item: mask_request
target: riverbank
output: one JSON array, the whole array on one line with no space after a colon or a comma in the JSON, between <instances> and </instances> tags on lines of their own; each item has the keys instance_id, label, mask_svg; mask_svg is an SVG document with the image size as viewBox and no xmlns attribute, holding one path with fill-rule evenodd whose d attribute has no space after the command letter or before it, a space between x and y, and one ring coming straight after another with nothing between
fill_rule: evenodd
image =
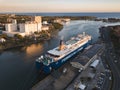
<instances>
[{"instance_id":1,"label":"riverbank","mask_svg":"<svg viewBox=\"0 0 120 90\"><path fill-rule=\"evenodd\" d=\"M100 31L102 37L103 37L102 33L102 29L107 28L107 29L109 32L110 38L114 47L115 50L120 50L120 25L118 25L114 26L102 27Z\"/></svg>"},{"instance_id":2,"label":"riverbank","mask_svg":"<svg viewBox=\"0 0 120 90\"><path fill-rule=\"evenodd\" d=\"M13 14L0 14L0 23L10 23L11 21L11 19L9 18L16 19L18 23L25 23L25 21L29 21L32 19L30 18L34 16L32 15L33 16L29 15L19 15L15 14L17 15ZM68 18L72 20L93 20L97 18L98 17L92 16L82 15L84 16L42 16L42 21L46 21L51 22L55 20L55 19L62 18ZM9 20L8 21L8 19L9 19Z\"/></svg>"},{"instance_id":3,"label":"riverbank","mask_svg":"<svg viewBox=\"0 0 120 90\"><path fill-rule=\"evenodd\" d=\"M33 35L29 36L22 37L22 36L17 34L13 37L8 37L8 36L4 34L0 35L0 38L4 38L6 41L5 42L1 42L0 45L0 52L2 52L2 51L14 48L25 46L37 43L41 43L39 42L49 40L53 37L54 37L54 32L59 31L63 28L63 25L62 25L58 23L53 23L50 25L50 29L45 31L37 32L36 31Z\"/></svg>"},{"instance_id":4,"label":"riverbank","mask_svg":"<svg viewBox=\"0 0 120 90\"><path fill-rule=\"evenodd\" d=\"M43 16L43 21L54 21L55 19L64 18L69 18L71 20L94 20L98 18L94 16Z\"/></svg>"},{"instance_id":5,"label":"riverbank","mask_svg":"<svg viewBox=\"0 0 120 90\"><path fill-rule=\"evenodd\" d=\"M110 29L110 34L111 40L113 44L115 50L118 55L120 55L120 25L116 25L118 26L111 26Z\"/></svg>"},{"instance_id":6,"label":"riverbank","mask_svg":"<svg viewBox=\"0 0 120 90\"><path fill-rule=\"evenodd\" d=\"M120 22L120 19L118 18L96 18L95 21L102 21L108 23L113 23Z\"/></svg>"}]
</instances>

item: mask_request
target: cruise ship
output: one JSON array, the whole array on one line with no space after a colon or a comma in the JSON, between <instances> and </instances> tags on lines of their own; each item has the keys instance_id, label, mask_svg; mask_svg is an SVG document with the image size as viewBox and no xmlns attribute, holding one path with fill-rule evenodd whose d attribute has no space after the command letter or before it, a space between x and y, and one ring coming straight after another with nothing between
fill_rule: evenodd
<instances>
[{"instance_id":1,"label":"cruise ship","mask_svg":"<svg viewBox=\"0 0 120 90\"><path fill-rule=\"evenodd\" d=\"M67 61L73 56L85 48L90 44L91 40L91 36L86 34L85 33L84 31L83 34L80 34L75 37L72 37L71 39L64 43L62 39L61 38L59 46L51 50L47 51L48 52L44 55L42 55L36 59L36 66L38 70L42 71L47 74L49 74L52 70L57 69Z\"/></svg>"}]
</instances>

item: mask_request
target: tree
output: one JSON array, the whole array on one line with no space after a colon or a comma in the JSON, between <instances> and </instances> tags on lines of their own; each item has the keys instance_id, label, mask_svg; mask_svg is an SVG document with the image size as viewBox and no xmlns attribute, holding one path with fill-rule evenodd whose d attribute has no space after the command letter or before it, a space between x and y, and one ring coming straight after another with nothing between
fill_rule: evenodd
<instances>
[{"instance_id":1,"label":"tree","mask_svg":"<svg viewBox=\"0 0 120 90\"><path fill-rule=\"evenodd\" d=\"M24 38L20 35L18 34L16 34L13 36L17 39L21 39L20 40Z\"/></svg>"},{"instance_id":2,"label":"tree","mask_svg":"<svg viewBox=\"0 0 120 90\"><path fill-rule=\"evenodd\" d=\"M0 38L4 38L7 39L9 37L5 34L1 34L3 35L0 35Z\"/></svg>"},{"instance_id":3,"label":"tree","mask_svg":"<svg viewBox=\"0 0 120 90\"><path fill-rule=\"evenodd\" d=\"M34 31L34 34L38 34L40 33L36 31L35 33Z\"/></svg>"}]
</instances>

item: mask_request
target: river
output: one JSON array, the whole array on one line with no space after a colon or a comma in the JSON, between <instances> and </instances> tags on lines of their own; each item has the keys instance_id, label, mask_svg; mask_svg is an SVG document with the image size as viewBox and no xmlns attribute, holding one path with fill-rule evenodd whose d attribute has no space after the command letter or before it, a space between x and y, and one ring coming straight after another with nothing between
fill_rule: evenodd
<instances>
[{"instance_id":1,"label":"river","mask_svg":"<svg viewBox=\"0 0 120 90\"><path fill-rule=\"evenodd\" d=\"M69 38L78 34L79 33L85 32L90 35L92 35L93 41L94 42L98 39L99 35L99 29L98 29L102 24L103 26L103 22L99 21L83 21L77 20L79 21L72 21L64 26L64 28L60 31L55 33L54 38L51 39L51 40L40 42L42 43L34 44L30 45L30 46L18 48L8 50L1 53L0 54L0 90L27 90L31 87L37 82L45 76L43 75L38 73L35 67L35 59L40 56L40 55L45 53L46 51L55 47L59 44L59 41L61 37L64 37L64 41L68 40Z\"/></svg>"}]
</instances>

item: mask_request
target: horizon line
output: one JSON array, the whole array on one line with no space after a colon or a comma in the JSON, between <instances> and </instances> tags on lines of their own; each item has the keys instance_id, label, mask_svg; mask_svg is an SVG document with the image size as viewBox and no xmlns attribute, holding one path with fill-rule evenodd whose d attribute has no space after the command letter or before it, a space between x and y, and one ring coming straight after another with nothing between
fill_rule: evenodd
<instances>
[{"instance_id":1,"label":"horizon line","mask_svg":"<svg viewBox=\"0 0 120 90\"><path fill-rule=\"evenodd\" d=\"M115 11L109 12L10 12L6 11L8 12L0 12L1 14L4 13L120 13L120 11L118 12L113 12Z\"/></svg>"}]
</instances>

